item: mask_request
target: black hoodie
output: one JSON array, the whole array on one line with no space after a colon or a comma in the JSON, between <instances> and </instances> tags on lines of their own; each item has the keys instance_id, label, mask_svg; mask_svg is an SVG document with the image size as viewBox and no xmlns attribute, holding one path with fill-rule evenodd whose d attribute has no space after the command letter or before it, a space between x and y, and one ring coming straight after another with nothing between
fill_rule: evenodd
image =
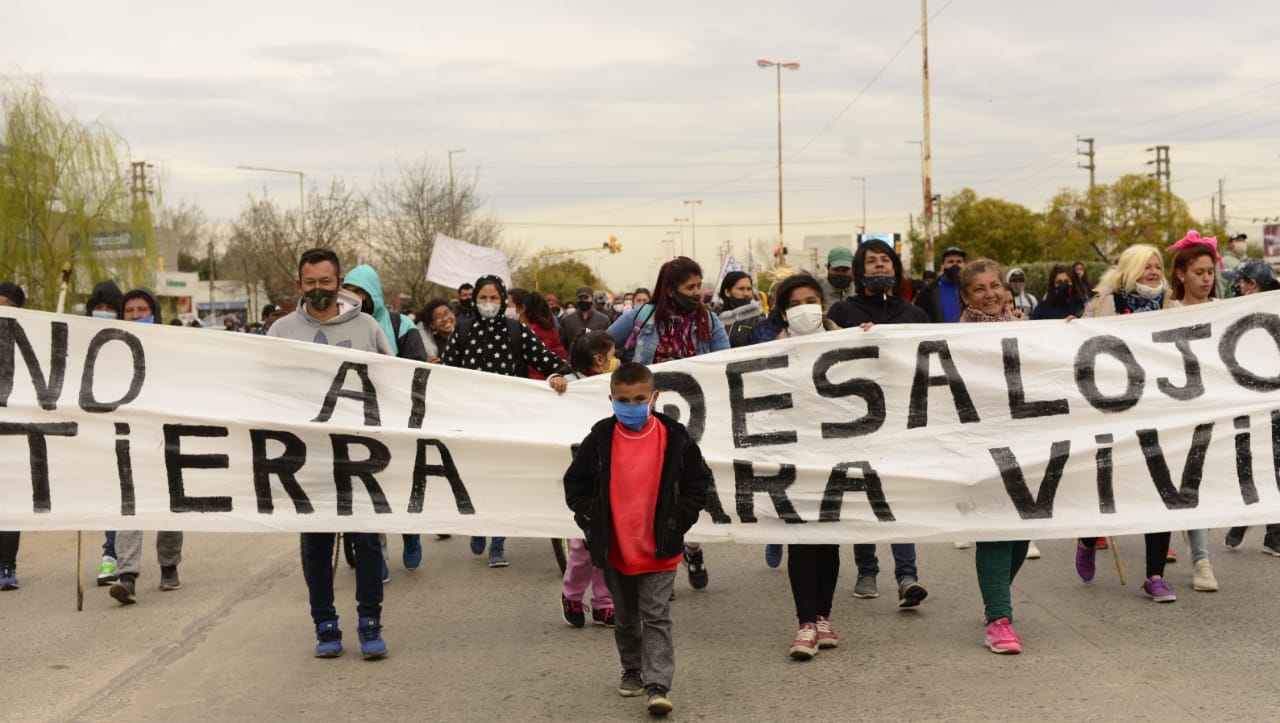
<instances>
[{"instance_id":1,"label":"black hoodie","mask_svg":"<svg viewBox=\"0 0 1280 723\"><path fill-rule=\"evenodd\" d=\"M853 260L854 285L857 293L833 305L828 311L828 318L844 329L866 323L929 323L930 319L924 310L905 301L896 295L901 290L901 283L895 284L894 296L868 296L865 292L865 258L868 251L874 251L888 255L892 261L895 279L902 280L904 272L900 258L885 241L873 239L860 244Z\"/></svg>"},{"instance_id":2,"label":"black hoodie","mask_svg":"<svg viewBox=\"0 0 1280 723\"><path fill-rule=\"evenodd\" d=\"M142 287L138 287L124 294L120 307L118 318L123 319L124 307L131 299L142 298L147 302L152 312L153 319L153 323L158 325L163 324L161 312L156 298L150 290Z\"/></svg>"},{"instance_id":3,"label":"black hoodie","mask_svg":"<svg viewBox=\"0 0 1280 723\"><path fill-rule=\"evenodd\" d=\"M122 292L114 281L107 280L97 283L86 304L85 315L90 317L96 307L102 304L110 305L117 313L117 317L122 312L124 300Z\"/></svg>"}]
</instances>

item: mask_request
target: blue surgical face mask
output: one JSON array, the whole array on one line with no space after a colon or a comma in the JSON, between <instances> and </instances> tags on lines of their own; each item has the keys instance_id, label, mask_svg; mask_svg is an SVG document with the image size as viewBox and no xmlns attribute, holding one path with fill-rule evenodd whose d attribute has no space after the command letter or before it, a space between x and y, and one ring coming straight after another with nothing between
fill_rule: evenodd
<instances>
[{"instance_id":1,"label":"blue surgical face mask","mask_svg":"<svg viewBox=\"0 0 1280 723\"><path fill-rule=\"evenodd\" d=\"M154 315L144 317L132 320L137 323L154 324Z\"/></svg>"},{"instance_id":2,"label":"blue surgical face mask","mask_svg":"<svg viewBox=\"0 0 1280 723\"><path fill-rule=\"evenodd\" d=\"M640 431L647 424L651 411L649 403L628 403L617 400L611 400L615 416L624 427L633 431Z\"/></svg>"},{"instance_id":3,"label":"blue surgical face mask","mask_svg":"<svg viewBox=\"0 0 1280 723\"><path fill-rule=\"evenodd\" d=\"M118 316L115 312L104 310L95 310L92 313L92 318L116 320Z\"/></svg>"}]
</instances>

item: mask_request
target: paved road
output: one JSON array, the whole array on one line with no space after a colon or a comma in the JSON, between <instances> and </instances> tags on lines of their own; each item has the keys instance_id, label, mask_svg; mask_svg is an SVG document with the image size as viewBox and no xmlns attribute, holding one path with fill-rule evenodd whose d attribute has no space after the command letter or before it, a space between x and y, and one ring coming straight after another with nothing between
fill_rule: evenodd
<instances>
[{"instance_id":1,"label":"paved road","mask_svg":"<svg viewBox=\"0 0 1280 723\"><path fill-rule=\"evenodd\" d=\"M88 587L84 612L74 611L74 533L25 534L19 564L22 590L0 593L1 718L9 720L433 720L645 720L641 699L620 699L613 689L619 669L610 634L603 628L571 629L558 618L558 576L547 542L510 539L511 568L492 570L467 550L465 539L425 540L424 567L409 573L398 565L399 541L393 542L393 579L386 589L385 635L392 654L384 661L366 662L350 651L336 661L311 658L313 641L295 535L188 534L181 591L160 593L149 534L138 605L119 607L102 588ZM1107 552L1094 585L1083 585L1073 575L1070 541L1043 541L1044 559L1027 563L1015 586L1015 615L1027 648L1021 656L995 656L982 647L981 607L970 551L937 544L920 547L920 567L931 596L917 612L899 611L889 597L854 600L852 555L848 551L833 618L842 636L841 647L806 663L790 661L785 650L795 629L785 570L765 568L760 546L708 546L711 587L693 592L681 574L673 607L678 657L672 720L727 721L820 720L1257 720L1274 718L1280 706L1280 687L1272 677L1280 635L1274 616L1280 592L1280 560L1260 554L1261 529L1255 529L1242 552L1226 552L1216 531L1214 561L1222 592L1193 593L1187 560L1168 568L1179 602L1160 606L1144 599L1134 579L1121 588ZM336 584L349 644L354 644L353 574L343 568ZM1121 538L1126 568L1134 578L1142 571L1140 538ZM86 557L97 538L87 533Z\"/></svg>"}]
</instances>

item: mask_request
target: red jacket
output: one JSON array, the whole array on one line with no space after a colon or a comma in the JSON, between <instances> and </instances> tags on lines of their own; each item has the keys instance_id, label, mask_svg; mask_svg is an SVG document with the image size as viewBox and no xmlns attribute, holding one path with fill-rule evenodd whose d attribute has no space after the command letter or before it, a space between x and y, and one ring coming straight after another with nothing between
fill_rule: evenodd
<instances>
[{"instance_id":1,"label":"red jacket","mask_svg":"<svg viewBox=\"0 0 1280 723\"><path fill-rule=\"evenodd\" d=\"M563 360L567 361L568 356L559 337L558 332L554 329L545 329L538 325L531 322L528 325L535 333L547 348ZM532 366L529 366L529 378L540 380L548 378Z\"/></svg>"}]
</instances>

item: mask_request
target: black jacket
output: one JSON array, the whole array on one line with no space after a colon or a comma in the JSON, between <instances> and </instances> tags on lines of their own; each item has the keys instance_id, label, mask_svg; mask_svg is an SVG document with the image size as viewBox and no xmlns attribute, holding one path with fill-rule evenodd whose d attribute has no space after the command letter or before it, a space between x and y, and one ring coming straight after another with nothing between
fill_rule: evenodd
<instances>
[{"instance_id":1,"label":"black jacket","mask_svg":"<svg viewBox=\"0 0 1280 723\"><path fill-rule=\"evenodd\" d=\"M879 324L904 323L930 323L930 319L925 310L897 297L870 297L863 295L848 298L830 307L827 317L842 328L848 328L869 322Z\"/></svg>"},{"instance_id":2,"label":"black jacket","mask_svg":"<svg viewBox=\"0 0 1280 723\"><path fill-rule=\"evenodd\" d=\"M682 553L684 535L695 523L706 502L708 484L713 478L697 445L680 423L656 411L653 416L667 428L667 442L655 513L655 558L668 558ZM612 442L616 418L611 416L596 423L582 443L564 477L565 499L579 527L584 531L593 563L600 568L606 565L611 541L610 479Z\"/></svg>"}]
</instances>

